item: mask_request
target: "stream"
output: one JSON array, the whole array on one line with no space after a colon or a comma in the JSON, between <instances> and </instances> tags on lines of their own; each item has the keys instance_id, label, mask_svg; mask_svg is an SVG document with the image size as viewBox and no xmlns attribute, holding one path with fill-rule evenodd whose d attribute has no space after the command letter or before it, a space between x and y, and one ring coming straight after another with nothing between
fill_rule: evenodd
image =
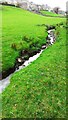
<instances>
[{"instance_id":1,"label":"stream","mask_svg":"<svg viewBox=\"0 0 68 120\"><path fill-rule=\"evenodd\" d=\"M48 31L47 41L45 45L43 45L40 51L40 52L35 55L31 57L27 60L20 66L19 65L18 69L16 69L14 73L12 73L7 77L6 78L1 80L0 83L0 93L2 93L2 92L10 83L10 81L11 75L15 73L16 72L17 72L26 67L39 57L45 49L47 49L49 45L51 45L55 42L55 38L56 39L53 31L55 30L53 29L49 30ZM20 58L18 58L19 60L20 63Z\"/></svg>"}]
</instances>

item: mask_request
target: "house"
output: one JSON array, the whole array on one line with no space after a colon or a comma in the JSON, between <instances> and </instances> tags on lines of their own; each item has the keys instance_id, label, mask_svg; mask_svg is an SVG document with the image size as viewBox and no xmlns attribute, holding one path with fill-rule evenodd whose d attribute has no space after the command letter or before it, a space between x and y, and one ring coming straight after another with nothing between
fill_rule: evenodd
<instances>
[{"instance_id":1,"label":"house","mask_svg":"<svg viewBox=\"0 0 68 120\"><path fill-rule=\"evenodd\" d=\"M49 11L50 9L50 5L49 7L46 3L46 5L42 5L42 10L46 10Z\"/></svg>"},{"instance_id":2,"label":"house","mask_svg":"<svg viewBox=\"0 0 68 120\"><path fill-rule=\"evenodd\" d=\"M61 10L59 10L58 13L59 14L63 15L62 16L66 15L65 11Z\"/></svg>"},{"instance_id":3,"label":"house","mask_svg":"<svg viewBox=\"0 0 68 120\"><path fill-rule=\"evenodd\" d=\"M33 11L37 11L35 12L39 11L39 9L38 5L33 3L34 2L30 2L28 10Z\"/></svg>"}]
</instances>

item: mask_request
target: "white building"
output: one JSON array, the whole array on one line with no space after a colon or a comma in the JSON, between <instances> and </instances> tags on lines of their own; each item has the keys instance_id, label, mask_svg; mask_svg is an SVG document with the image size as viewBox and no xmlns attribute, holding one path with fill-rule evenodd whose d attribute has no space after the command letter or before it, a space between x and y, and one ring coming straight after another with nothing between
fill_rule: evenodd
<instances>
[{"instance_id":1,"label":"white building","mask_svg":"<svg viewBox=\"0 0 68 120\"><path fill-rule=\"evenodd\" d=\"M28 10L33 11L38 11L38 5L37 5L32 2L31 3L30 1Z\"/></svg>"},{"instance_id":2,"label":"white building","mask_svg":"<svg viewBox=\"0 0 68 120\"><path fill-rule=\"evenodd\" d=\"M62 16L66 15L65 11L61 10L59 10L58 14L61 14Z\"/></svg>"}]
</instances>

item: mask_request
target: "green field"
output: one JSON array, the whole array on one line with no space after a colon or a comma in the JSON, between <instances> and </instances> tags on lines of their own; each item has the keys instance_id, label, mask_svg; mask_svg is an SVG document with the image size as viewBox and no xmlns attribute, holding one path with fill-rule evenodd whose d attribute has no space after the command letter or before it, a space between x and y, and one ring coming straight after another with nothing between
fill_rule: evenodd
<instances>
[{"instance_id":1,"label":"green field","mask_svg":"<svg viewBox=\"0 0 68 120\"><path fill-rule=\"evenodd\" d=\"M45 42L45 39L47 35L47 31L45 30L45 26L37 26L39 25L46 24L51 25L59 23L63 21L65 21L65 19L59 18L61 19L57 18L46 17L39 15L23 10L19 8L3 6L2 11L2 20L3 24L2 33L2 67L3 71L6 70L10 69L9 68L14 66L16 58L19 56L19 52L22 50L33 51L40 48ZM1 13L1 9L0 11ZM25 39L26 38L28 39Z\"/></svg>"},{"instance_id":2,"label":"green field","mask_svg":"<svg viewBox=\"0 0 68 120\"><path fill-rule=\"evenodd\" d=\"M60 17L62 15L54 13L53 12L45 11L44 11L40 11L43 15L55 17Z\"/></svg>"},{"instance_id":3,"label":"green field","mask_svg":"<svg viewBox=\"0 0 68 120\"><path fill-rule=\"evenodd\" d=\"M43 52L39 58L27 67L13 74L10 80L11 82L9 86L5 89L2 95L2 118L35 118L33 119L40 118L66 118L66 47L68 46L66 43L66 29L64 23L62 26L56 27L55 35L56 34L57 35L56 42L51 46L50 46L45 50ZM23 49L30 51L37 49L38 49L44 44L47 33L46 27L41 24L51 25L55 25L61 22L65 22L65 18L55 18L47 17L39 15L23 10L19 8L3 6L3 32L2 36L3 36L2 48L3 60L3 70L6 70L14 65L16 57L19 56L19 52ZM12 47L13 44L15 44L15 47ZM33 45L32 46L32 47L29 46ZM26 38L28 39L23 39Z\"/></svg>"},{"instance_id":4,"label":"green field","mask_svg":"<svg viewBox=\"0 0 68 120\"><path fill-rule=\"evenodd\" d=\"M11 79L11 84L6 89L3 93L3 99L2 97L3 105L2 103L3 113L3 117L12 118L65 118L66 116L66 31L63 27L62 29L60 28L59 30L60 32L56 42L53 46L51 46L46 50L45 50L39 58L30 65L24 69L14 74Z\"/></svg>"}]
</instances>

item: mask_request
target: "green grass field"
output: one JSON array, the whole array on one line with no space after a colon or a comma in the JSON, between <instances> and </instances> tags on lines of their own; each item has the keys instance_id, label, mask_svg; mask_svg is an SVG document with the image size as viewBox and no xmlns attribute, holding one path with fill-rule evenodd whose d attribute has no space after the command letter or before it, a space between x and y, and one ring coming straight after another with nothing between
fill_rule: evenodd
<instances>
[{"instance_id":1,"label":"green grass field","mask_svg":"<svg viewBox=\"0 0 68 120\"><path fill-rule=\"evenodd\" d=\"M66 116L66 32L65 28L59 28L59 36L57 39L56 43L52 46L45 50L44 51L40 57L30 65L24 69L14 74L11 79L11 84L7 87L3 93L2 98L3 103L2 104L3 114L3 118L41 118L65 118Z\"/></svg>"},{"instance_id":2,"label":"green grass field","mask_svg":"<svg viewBox=\"0 0 68 120\"><path fill-rule=\"evenodd\" d=\"M55 17L60 17L62 15L58 14L52 12L46 11L39 11L44 15Z\"/></svg>"},{"instance_id":3,"label":"green grass field","mask_svg":"<svg viewBox=\"0 0 68 120\"><path fill-rule=\"evenodd\" d=\"M66 45L67 47L66 40L66 30L64 26L64 24L62 28L62 26L56 27L56 35L58 32L58 35L56 41L53 45L49 47L45 50L43 52L39 58L27 67L23 69L18 72L13 74L10 80L11 82L9 86L5 89L2 95L2 118L35 118L33 119L40 118L65 118L66 116ZM45 26L37 26L42 24L51 25L55 25L61 22L65 22L65 18L47 17L39 15L23 10L19 8L3 6L3 21L2 48L2 59L3 63L2 64L3 70L7 70L9 68L14 66L15 60L19 54L20 51L25 49L29 51L36 50L34 49L39 49L45 41L45 37L47 36L47 31ZM34 43L35 46L33 46ZM12 46L15 45L14 47Z\"/></svg>"},{"instance_id":4,"label":"green grass field","mask_svg":"<svg viewBox=\"0 0 68 120\"><path fill-rule=\"evenodd\" d=\"M47 35L47 31L46 31L44 26L37 26L38 24L43 25L41 24L46 24L51 25L59 23L65 21L65 19L59 18L61 19L57 18L46 17L39 15L23 10L19 8L11 7L7 6L3 6L2 11L2 21L3 25L2 30L2 70L5 71L3 70L8 70L9 68L14 66L16 58L19 56L19 52L22 50L33 51L40 48L45 42L45 39ZM25 40L24 38L29 38ZM1 9L0 11L1 13Z\"/></svg>"}]
</instances>

